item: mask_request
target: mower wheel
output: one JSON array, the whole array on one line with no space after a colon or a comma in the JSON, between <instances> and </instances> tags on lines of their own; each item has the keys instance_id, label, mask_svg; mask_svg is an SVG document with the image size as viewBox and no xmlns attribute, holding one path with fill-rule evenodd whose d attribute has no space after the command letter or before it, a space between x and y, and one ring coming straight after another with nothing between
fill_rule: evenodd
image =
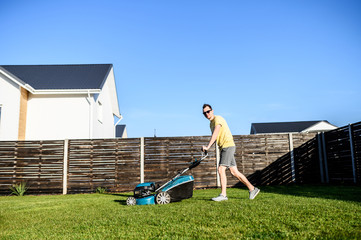
<instances>
[{"instance_id":1,"label":"mower wheel","mask_svg":"<svg viewBox=\"0 0 361 240\"><path fill-rule=\"evenodd\" d=\"M128 197L126 201L127 205L136 205L136 199L133 197Z\"/></svg>"},{"instance_id":2,"label":"mower wheel","mask_svg":"<svg viewBox=\"0 0 361 240\"><path fill-rule=\"evenodd\" d=\"M170 203L171 198L168 192L161 192L157 194L156 197L156 203L159 204L166 204Z\"/></svg>"}]
</instances>

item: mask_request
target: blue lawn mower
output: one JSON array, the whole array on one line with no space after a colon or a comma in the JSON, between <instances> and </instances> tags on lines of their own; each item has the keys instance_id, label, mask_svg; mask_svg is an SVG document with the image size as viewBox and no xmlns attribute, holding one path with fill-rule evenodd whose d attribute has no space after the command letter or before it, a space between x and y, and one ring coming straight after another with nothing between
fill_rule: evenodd
<instances>
[{"instance_id":1,"label":"blue lawn mower","mask_svg":"<svg viewBox=\"0 0 361 240\"><path fill-rule=\"evenodd\" d=\"M127 205L139 205L162 204L167 204L171 202L175 202L190 198L193 196L194 179L192 175L187 175L181 176L189 170L196 167L208 156L207 152L204 152L200 160L195 159L188 167L178 172L178 174L171 179L160 187L156 188L155 182L149 182L138 184L134 190L134 196L128 197L126 201Z\"/></svg>"}]
</instances>

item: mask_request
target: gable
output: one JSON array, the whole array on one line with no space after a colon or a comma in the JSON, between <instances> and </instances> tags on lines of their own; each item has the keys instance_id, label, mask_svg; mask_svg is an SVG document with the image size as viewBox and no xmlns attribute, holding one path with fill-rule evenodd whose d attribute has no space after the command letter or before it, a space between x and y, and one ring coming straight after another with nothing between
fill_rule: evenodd
<instances>
[{"instance_id":1,"label":"gable","mask_svg":"<svg viewBox=\"0 0 361 240\"><path fill-rule=\"evenodd\" d=\"M112 64L86 64L82 65L2 65L0 67L26 84L30 85L33 89L38 90L71 89L101 89L109 73L112 68Z\"/></svg>"},{"instance_id":2,"label":"gable","mask_svg":"<svg viewBox=\"0 0 361 240\"><path fill-rule=\"evenodd\" d=\"M322 121L315 124L316 125L311 126L308 128L303 130L303 132L313 132L328 131L336 129L337 127L331 124L326 121Z\"/></svg>"}]
</instances>

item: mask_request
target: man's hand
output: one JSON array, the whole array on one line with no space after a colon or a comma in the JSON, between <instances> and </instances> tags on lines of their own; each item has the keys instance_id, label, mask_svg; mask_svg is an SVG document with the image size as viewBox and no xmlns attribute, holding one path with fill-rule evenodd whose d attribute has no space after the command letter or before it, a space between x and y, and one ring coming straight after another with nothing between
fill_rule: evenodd
<instances>
[{"instance_id":1,"label":"man's hand","mask_svg":"<svg viewBox=\"0 0 361 240\"><path fill-rule=\"evenodd\" d=\"M202 151L204 152L209 150L214 143L215 141L216 143L217 138L221 128L221 125L216 125L211 137L211 139L208 145L209 146L202 146Z\"/></svg>"}]
</instances>

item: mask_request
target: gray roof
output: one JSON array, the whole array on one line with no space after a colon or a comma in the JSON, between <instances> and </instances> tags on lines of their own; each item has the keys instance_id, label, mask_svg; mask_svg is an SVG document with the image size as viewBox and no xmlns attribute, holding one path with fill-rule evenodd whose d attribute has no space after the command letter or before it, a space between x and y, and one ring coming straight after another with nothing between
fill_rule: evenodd
<instances>
[{"instance_id":1,"label":"gray roof","mask_svg":"<svg viewBox=\"0 0 361 240\"><path fill-rule=\"evenodd\" d=\"M112 64L84 64L82 65L1 65L2 68L33 88L37 90L69 89L101 89L112 67Z\"/></svg>"},{"instance_id":2,"label":"gray roof","mask_svg":"<svg viewBox=\"0 0 361 240\"><path fill-rule=\"evenodd\" d=\"M306 129L320 122L324 122L329 123L329 122L325 120L322 120L318 121L308 121L288 122L280 122L260 123L252 123L251 128L251 134L268 133L276 133L297 132L301 132Z\"/></svg>"}]
</instances>

